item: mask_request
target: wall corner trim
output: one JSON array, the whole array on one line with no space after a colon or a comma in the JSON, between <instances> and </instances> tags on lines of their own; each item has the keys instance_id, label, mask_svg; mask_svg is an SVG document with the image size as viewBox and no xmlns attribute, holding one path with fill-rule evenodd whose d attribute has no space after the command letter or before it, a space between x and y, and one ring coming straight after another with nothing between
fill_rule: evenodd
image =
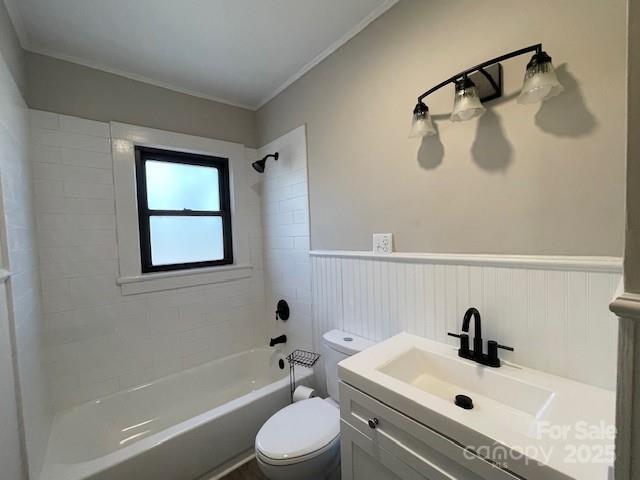
<instances>
[{"instance_id":1,"label":"wall corner trim","mask_svg":"<svg viewBox=\"0 0 640 480\"><path fill-rule=\"evenodd\" d=\"M309 255L314 256L371 259L382 261L469 265L540 269L563 270L614 273L622 273L622 259L618 257L578 256L513 255L478 254L418 253L394 253L386 255L375 254L369 251L312 250Z\"/></svg>"},{"instance_id":2,"label":"wall corner trim","mask_svg":"<svg viewBox=\"0 0 640 480\"><path fill-rule=\"evenodd\" d=\"M613 300L610 305L610 310L619 317L635 320L640 320L640 294L626 292Z\"/></svg>"}]
</instances>

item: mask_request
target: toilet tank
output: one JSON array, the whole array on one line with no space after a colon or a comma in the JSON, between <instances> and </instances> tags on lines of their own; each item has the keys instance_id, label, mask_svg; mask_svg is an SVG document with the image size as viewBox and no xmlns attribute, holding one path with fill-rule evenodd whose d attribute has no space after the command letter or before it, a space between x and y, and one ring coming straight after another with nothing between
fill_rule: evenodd
<instances>
[{"instance_id":1,"label":"toilet tank","mask_svg":"<svg viewBox=\"0 0 640 480\"><path fill-rule=\"evenodd\" d=\"M339 362L371 346L375 343L371 341L343 331L335 329L325 333L323 336L323 348L325 375L327 386L327 391L331 398L337 402L339 401L338 392L338 383L337 366Z\"/></svg>"}]
</instances>

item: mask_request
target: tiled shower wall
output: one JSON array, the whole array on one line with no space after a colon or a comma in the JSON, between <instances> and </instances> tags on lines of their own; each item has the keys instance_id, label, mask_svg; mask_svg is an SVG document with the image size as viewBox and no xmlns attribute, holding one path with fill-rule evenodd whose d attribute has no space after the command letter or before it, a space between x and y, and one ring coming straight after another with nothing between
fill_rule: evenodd
<instances>
[{"instance_id":1,"label":"tiled shower wall","mask_svg":"<svg viewBox=\"0 0 640 480\"><path fill-rule=\"evenodd\" d=\"M32 190L32 169L29 160L29 131L28 110L4 61L0 55L0 172L2 183L2 233L1 237L3 262L2 268L10 270L12 274L5 286L8 297L1 302L6 305L8 317L3 316L0 321L7 322L0 330L10 335L2 340L3 345L11 345L14 352L2 352L2 358L16 361L18 382L18 396L4 402L0 402L0 409L6 422L0 422L3 438L12 430L10 413L16 399L21 403L21 417L24 429L29 474L34 478L38 476L44 456L52 418L45 364L42 353L43 327L37 257L35 219ZM12 365L3 365L3 372L12 371ZM3 474L11 475L10 471L5 472L2 464ZM11 448L7 443L7 451Z\"/></svg>"},{"instance_id":2,"label":"tiled shower wall","mask_svg":"<svg viewBox=\"0 0 640 480\"><path fill-rule=\"evenodd\" d=\"M251 262L254 266L252 277L224 283L135 295L123 296L116 282L118 268L112 160L108 124L32 110L31 119L38 234L46 335L46 354L54 404L58 410L246 349L263 344L266 336L262 259L260 206L258 194L251 189L239 193L246 196L247 212L240 212L250 224Z\"/></svg>"},{"instance_id":3,"label":"tiled shower wall","mask_svg":"<svg viewBox=\"0 0 640 480\"><path fill-rule=\"evenodd\" d=\"M311 274L309 254L309 219L308 196L306 128L301 126L261 148L257 153L259 158L277 151L280 156L278 161L269 158L264 174L253 173L251 180L256 190L260 192L262 205L264 262L266 301L266 319L268 336L284 334L288 336L287 345L277 347L283 351L288 352L296 348L308 349L312 348L311 298ZM276 303L281 299L285 299L290 305L291 317L285 322L275 319Z\"/></svg>"},{"instance_id":4,"label":"tiled shower wall","mask_svg":"<svg viewBox=\"0 0 640 480\"><path fill-rule=\"evenodd\" d=\"M615 389L617 344L617 319L607 308L621 279L621 268L604 269L596 267L573 268L546 265L535 268L524 266L469 265L464 263L410 260L381 259L328 253L312 257L315 338L334 327L378 341L404 331L457 346L457 339L447 336L447 332L459 333L463 315L468 307L477 307L482 313L483 340L495 339L504 345L515 347L515 352L501 352L502 358L533 368L609 389Z\"/></svg>"}]
</instances>

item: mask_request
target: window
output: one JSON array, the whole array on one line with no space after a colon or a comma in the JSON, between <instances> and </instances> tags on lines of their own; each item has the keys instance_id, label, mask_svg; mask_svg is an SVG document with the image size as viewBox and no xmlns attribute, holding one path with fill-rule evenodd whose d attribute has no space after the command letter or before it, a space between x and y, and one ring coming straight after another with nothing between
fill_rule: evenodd
<instances>
[{"instance_id":1,"label":"window","mask_svg":"<svg viewBox=\"0 0 640 480\"><path fill-rule=\"evenodd\" d=\"M233 263L228 159L141 147L136 147L136 173L142 273L225 265Z\"/></svg>"}]
</instances>

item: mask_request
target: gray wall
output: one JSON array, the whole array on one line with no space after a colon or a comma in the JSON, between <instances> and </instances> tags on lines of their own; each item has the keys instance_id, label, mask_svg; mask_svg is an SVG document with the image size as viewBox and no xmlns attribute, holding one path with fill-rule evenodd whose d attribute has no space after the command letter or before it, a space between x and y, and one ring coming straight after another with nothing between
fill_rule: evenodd
<instances>
[{"instance_id":1,"label":"gray wall","mask_svg":"<svg viewBox=\"0 0 640 480\"><path fill-rule=\"evenodd\" d=\"M20 45L19 40L3 0L0 0L0 53L23 96L25 95L26 87L25 62L25 53Z\"/></svg>"},{"instance_id":2,"label":"gray wall","mask_svg":"<svg viewBox=\"0 0 640 480\"><path fill-rule=\"evenodd\" d=\"M235 142L255 148L257 141L257 132L255 112L221 103L184 94L76 64L33 53L27 51L27 102L30 108L76 116L99 121L116 121L165 130Z\"/></svg>"},{"instance_id":3,"label":"gray wall","mask_svg":"<svg viewBox=\"0 0 640 480\"><path fill-rule=\"evenodd\" d=\"M399 251L592 255L622 255L624 230L625 58L625 0L613 0L513 2L508 0L474 1L404 0L273 100L258 111L261 145L302 124L307 123L312 248L370 250L372 232L393 232ZM438 117L439 136L422 143L407 139L411 112L418 94L457 71L493 56L541 41L553 58L566 93L542 105L522 106L515 102L529 56L504 63L505 98L493 103L481 119L455 125L445 119L452 109L452 87L436 93L428 104Z\"/></svg>"}]
</instances>

